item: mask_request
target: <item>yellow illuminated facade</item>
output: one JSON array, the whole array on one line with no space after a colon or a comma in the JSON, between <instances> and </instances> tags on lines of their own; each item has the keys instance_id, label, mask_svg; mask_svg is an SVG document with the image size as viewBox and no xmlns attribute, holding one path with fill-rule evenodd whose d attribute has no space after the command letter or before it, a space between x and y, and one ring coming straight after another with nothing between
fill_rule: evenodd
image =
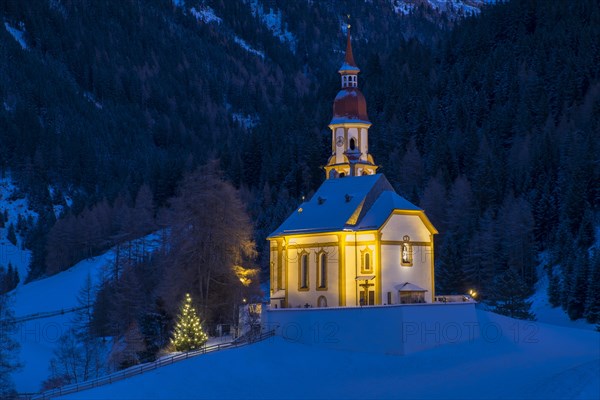
<instances>
[{"instance_id":1,"label":"yellow illuminated facade","mask_svg":"<svg viewBox=\"0 0 600 400\"><path fill-rule=\"evenodd\" d=\"M397 194L384 175L376 174L377 168L368 149L368 130L371 124L368 120L365 101L357 86L359 69L354 62L349 33L346 56L339 71L342 78L342 87L334 102L334 116L329 125L332 132L332 154L325 168L326 180L309 201L304 202L267 238L270 242L270 290L271 308L333 307L397 304L405 302L432 302L434 297L434 267L433 238L437 232L423 211Z\"/></svg>"},{"instance_id":2,"label":"yellow illuminated facade","mask_svg":"<svg viewBox=\"0 0 600 400\"><path fill-rule=\"evenodd\" d=\"M352 230L348 227L338 231L306 234L296 233L285 234L270 238L271 278L270 284L271 306L275 308L296 308L325 306L347 306L401 304L401 285L408 282L423 289L425 302L431 302L434 297L434 268L433 237L437 232L428 220L423 211L417 212L412 211L403 213L395 209L384 224L375 230ZM407 263L405 252L407 245L410 252ZM408 242L406 236L411 238Z\"/></svg>"}]
</instances>

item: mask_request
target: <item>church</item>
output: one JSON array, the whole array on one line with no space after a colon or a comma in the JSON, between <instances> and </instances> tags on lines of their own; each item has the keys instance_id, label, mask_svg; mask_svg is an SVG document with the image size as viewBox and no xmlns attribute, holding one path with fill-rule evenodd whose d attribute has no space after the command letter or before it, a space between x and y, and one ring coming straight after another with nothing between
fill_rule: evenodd
<instances>
[{"instance_id":1,"label":"church","mask_svg":"<svg viewBox=\"0 0 600 400\"><path fill-rule=\"evenodd\" d=\"M325 180L310 200L304 202L267 238L270 243L270 308L348 307L418 303L431 303L434 298L434 235L438 233L423 210L398 195L383 174L377 174L377 166L369 150L369 131L370 125L365 98L358 87L358 75L360 71L354 60L348 28L345 58L338 72L341 76L341 89L334 100L332 121L328 124L331 131L331 155L325 167Z\"/></svg>"}]
</instances>

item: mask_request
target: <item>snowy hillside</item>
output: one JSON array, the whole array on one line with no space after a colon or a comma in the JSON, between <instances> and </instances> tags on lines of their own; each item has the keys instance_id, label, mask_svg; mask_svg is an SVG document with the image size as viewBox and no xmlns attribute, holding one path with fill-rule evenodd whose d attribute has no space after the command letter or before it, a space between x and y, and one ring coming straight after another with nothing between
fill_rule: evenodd
<instances>
[{"instance_id":1,"label":"snowy hillside","mask_svg":"<svg viewBox=\"0 0 600 400\"><path fill-rule=\"evenodd\" d=\"M279 337L246 347L205 355L109 385L65 397L69 399L236 398L447 398L473 399L496 398L565 398L588 399L598 398L600 393L600 333L514 320L478 310L479 321L482 337L470 343L443 346L429 351L403 356L333 350L286 341Z\"/></svg>"},{"instance_id":2,"label":"snowy hillside","mask_svg":"<svg viewBox=\"0 0 600 400\"><path fill-rule=\"evenodd\" d=\"M94 285L99 283L102 276L111 266L114 259L114 253L112 250L100 256L81 261L70 269L45 279L38 280L21 286L11 293L13 300L15 315L18 320L36 316L36 314L58 314L48 317L31 319L20 324L15 338L21 345L21 350L19 355L23 368L16 372L13 376L18 392L36 392L40 390L40 385L49 375L49 364L60 336L70 328L74 314L68 311L78 306L77 296L84 285L89 274ZM150 235L142 239L150 246L157 240L157 235ZM63 315L60 311L66 311Z\"/></svg>"},{"instance_id":3,"label":"snowy hillside","mask_svg":"<svg viewBox=\"0 0 600 400\"><path fill-rule=\"evenodd\" d=\"M4 23L6 29L20 45L24 51L28 49L27 41L26 43L25 36L25 27L23 22L18 23L18 28L13 26L7 22Z\"/></svg>"},{"instance_id":4,"label":"snowy hillside","mask_svg":"<svg viewBox=\"0 0 600 400\"><path fill-rule=\"evenodd\" d=\"M548 292L549 280L545 268L549 259L548 254L542 253L540 256L541 262L538 266L537 271L538 280L535 285L535 292L528 300L532 302L531 311L535 314L537 321L554 325L582 329L595 330L597 325L588 323L584 318L575 321L571 320L565 311L560 307L552 307L549 302L548 297Z\"/></svg>"},{"instance_id":5,"label":"snowy hillside","mask_svg":"<svg viewBox=\"0 0 600 400\"><path fill-rule=\"evenodd\" d=\"M18 232L16 232L16 244L13 244L8 238L8 232L11 225L17 230L19 218L25 220L30 219L34 222L38 215L30 209L26 198L20 194L17 188L9 177L0 178L0 213L6 213L8 218L4 223L4 228L0 227L0 266L7 268L9 263L19 271L20 285L26 280L31 253L22 247L23 241Z\"/></svg>"},{"instance_id":6,"label":"snowy hillside","mask_svg":"<svg viewBox=\"0 0 600 400\"><path fill-rule=\"evenodd\" d=\"M287 44L292 52L296 52L297 40L296 38L292 33L288 31L282 18L282 14L281 10L275 9L269 7L267 12L263 9L263 5L257 0L250 0L249 4L252 10L253 15L258 17L274 36L279 39L281 43L287 43Z\"/></svg>"},{"instance_id":7,"label":"snowy hillside","mask_svg":"<svg viewBox=\"0 0 600 400\"><path fill-rule=\"evenodd\" d=\"M481 8L487 4L492 4L496 3L496 0L391 0L391 5L396 13L405 15L410 14L417 6L425 7L440 13L443 13L453 18L475 15L479 14Z\"/></svg>"}]
</instances>

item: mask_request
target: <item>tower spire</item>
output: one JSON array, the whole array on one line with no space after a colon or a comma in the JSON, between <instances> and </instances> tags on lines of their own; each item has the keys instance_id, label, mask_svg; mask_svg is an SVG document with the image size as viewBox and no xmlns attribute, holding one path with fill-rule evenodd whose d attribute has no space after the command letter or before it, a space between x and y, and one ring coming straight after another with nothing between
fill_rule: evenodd
<instances>
[{"instance_id":1,"label":"tower spire","mask_svg":"<svg viewBox=\"0 0 600 400\"><path fill-rule=\"evenodd\" d=\"M342 76L346 76L351 75L355 77L360 71L356 64L354 60L352 47L351 40L351 25L347 23L347 41L344 61L342 65L338 71ZM347 80L348 79L343 79L343 82Z\"/></svg>"},{"instance_id":2,"label":"tower spire","mask_svg":"<svg viewBox=\"0 0 600 400\"><path fill-rule=\"evenodd\" d=\"M334 100L333 109L333 117L329 125L332 132L332 154L325 167L326 179L338 178L348 176L357 176L374 174L378 168L369 152L368 141L368 130L371 125L368 118L365 98L359 89L357 76L360 71L354 60L351 39L351 25L347 24L347 33L346 53L342 65L338 71L341 76L341 89Z\"/></svg>"},{"instance_id":3,"label":"tower spire","mask_svg":"<svg viewBox=\"0 0 600 400\"><path fill-rule=\"evenodd\" d=\"M345 63L350 66L357 67L355 62L353 56L351 41L351 26L349 23L347 26L347 43L345 57Z\"/></svg>"}]
</instances>

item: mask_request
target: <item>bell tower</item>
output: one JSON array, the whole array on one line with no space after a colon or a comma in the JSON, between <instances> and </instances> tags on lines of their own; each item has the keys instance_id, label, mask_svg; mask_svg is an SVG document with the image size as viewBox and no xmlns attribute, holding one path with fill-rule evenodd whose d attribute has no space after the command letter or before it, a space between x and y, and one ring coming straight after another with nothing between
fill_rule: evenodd
<instances>
[{"instance_id":1,"label":"bell tower","mask_svg":"<svg viewBox=\"0 0 600 400\"><path fill-rule=\"evenodd\" d=\"M371 125L367 114L366 101L363 94L358 88L358 75L360 71L354 60L351 43L350 26L348 24L347 35L347 44L344 62L338 71L341 76L341 89L335 98L333 106L333 117L329 125L332 132L332 154L324 168L326 173L326 179L341 178L347 176L358 176L375 174L377 168L372 157L369 153L368 140L368 131Z\"/></svg>"}]
</instances>

